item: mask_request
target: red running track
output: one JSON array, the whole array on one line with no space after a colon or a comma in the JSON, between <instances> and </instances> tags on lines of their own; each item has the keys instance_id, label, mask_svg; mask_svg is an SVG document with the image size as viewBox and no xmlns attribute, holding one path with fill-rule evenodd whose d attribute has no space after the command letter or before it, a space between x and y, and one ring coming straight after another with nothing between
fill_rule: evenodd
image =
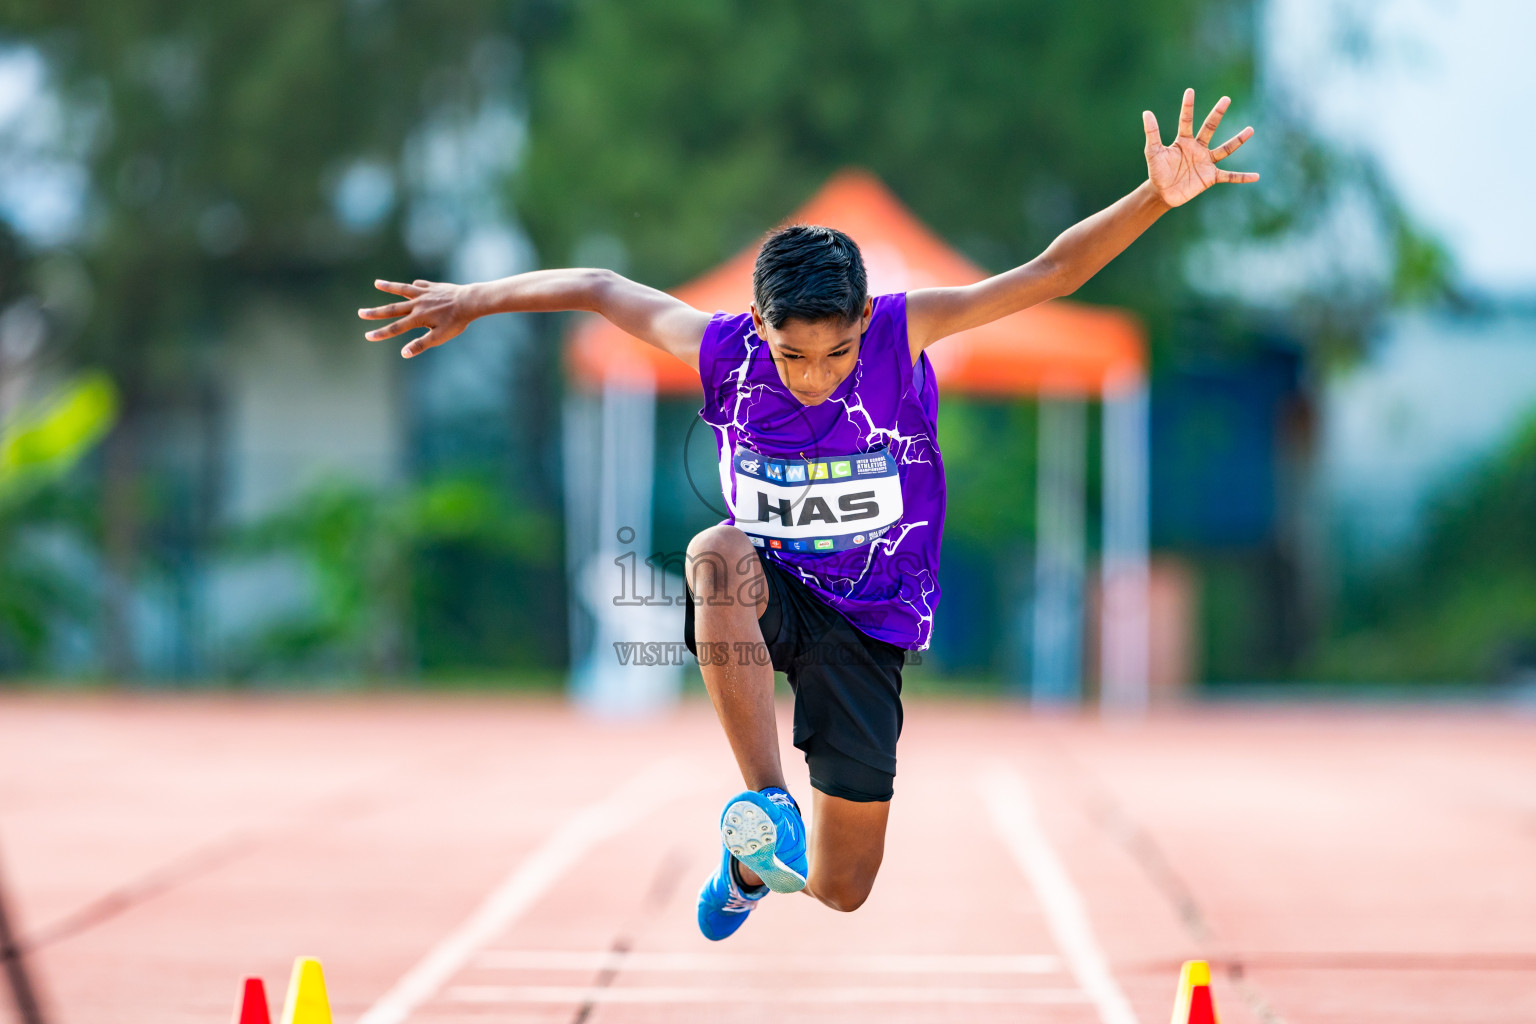
<instances>
[{"instance_id":1,"label":"red running track","mask_svg":"<svg viewBox=\"0 0 1536 1024\"><path fill-rule=\"evenodd\" d=\"M1032 715L1006 705L910 702L885 867L866 907L842 916L799 896L771 896L735 938L711 945L694 930L694 893L716 859L718 807L737 787L724 741L705 705L637 726L595 724L554 703L478 698L114 698L27 695L0 698L0 863L51 1019L64 1024L227 1022L241 975L265 975L277 1003L294 955L322 958L338 1024L753 1022L1158 1022L1168 1019L1180 960L1210 958L1223 1022L1528 1022L1536 1020L1536 716L1514 710L1207 708L1128 724ZM807 793L803 764L785 743L793 790Z\"/></svg>"}]
</instances>

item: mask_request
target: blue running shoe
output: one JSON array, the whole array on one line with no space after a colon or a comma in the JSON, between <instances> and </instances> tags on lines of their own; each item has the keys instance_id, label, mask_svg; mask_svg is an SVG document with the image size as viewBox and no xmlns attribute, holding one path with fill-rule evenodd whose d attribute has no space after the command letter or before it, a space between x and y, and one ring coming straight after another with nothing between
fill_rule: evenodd
<instances>
[{"instance_id":1,"label":"blue running shoe","mask_svg":"<svg viewBox=\"0 0 1536 1024\"><path fill-rule=\"evenodd\" d=\"M761 879L773 892L786 893L797 892L805 887L808 870L806 832L798 807L786 791L774 786L759 792L746 791L733 798L727 805L721 819L722 839L728 851Z\"/></svg>"},{"instance_id":2,"label":"blue running shoe","mask_svg":"<svg viewBox=\"0 0 1536 1024\"><path fill-rule=\"evenodd\" d=\"M718 941L732 935L744 922L748 915L770 890L765 884L750 889L742 883L730 851L722 849L722 861L720 867L705 883L699 894L697 918L700 931L709 940Z\"/></svg>"}]
</instances>

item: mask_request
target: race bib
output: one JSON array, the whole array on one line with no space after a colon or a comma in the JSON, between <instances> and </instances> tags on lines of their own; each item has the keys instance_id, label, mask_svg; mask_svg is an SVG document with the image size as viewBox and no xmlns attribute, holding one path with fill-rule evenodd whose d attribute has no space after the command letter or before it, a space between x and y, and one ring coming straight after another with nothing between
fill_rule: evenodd
<instances>
[{"instance_id":1,"label":"race bib","mask_svg":"<svg viewBox=\"0 0 1536 1024\"><path fill-rule=\"evenodd\" d=\"M865 546L899 520L904 510L896 460L884 446L866 453L818 459L772 459L739 447L731 457L736 484L731 510L736 524L759 548L810 553L831 553Z\"/></svg>"}]
</instances>

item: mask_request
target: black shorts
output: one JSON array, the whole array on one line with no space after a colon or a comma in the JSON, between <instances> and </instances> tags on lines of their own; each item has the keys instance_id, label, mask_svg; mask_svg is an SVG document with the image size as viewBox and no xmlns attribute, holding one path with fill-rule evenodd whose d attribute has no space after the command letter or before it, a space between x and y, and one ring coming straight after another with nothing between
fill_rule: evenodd
<instances>
[{"instance_id":1,"label":"black shorts","mask_svg":"<svg viewBox=\"0 0 1536 1024\"><path fill-rule=\"evenodd\" d=\"M768 603L758 622L774 669L784 672L795 695L793 743L806 754L812 787L832 796L864 802L889 800L893 794L897 742L902 726L901 685L906 649L861 633L842 614L822 601L793 573L772 560L759 557L768 585ZM689 589L684 618L684 642L699 657L695 641L693 597ZM739 651L711 650L709 657L742 657Z\"/></svg>"}]
</instances>

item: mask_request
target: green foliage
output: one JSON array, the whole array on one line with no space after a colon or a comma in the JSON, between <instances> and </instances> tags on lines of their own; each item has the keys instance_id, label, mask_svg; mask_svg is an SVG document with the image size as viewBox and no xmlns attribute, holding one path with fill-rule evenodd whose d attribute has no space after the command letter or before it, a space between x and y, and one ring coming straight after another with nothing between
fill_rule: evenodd
<instances>
[{"instance_id":1,"label":"green foliage","mask_svg":"<svg viewBox=\"0 0 1536 1024\"><path fill-rule=\"evenodd\" d=\"M670 286L744 246L844 165L864 165L886 180L917 214L983 264L999 267L1025 261L1069 223L1118 197L1144 177L1140 113L1153 105L1171 126L1182 87L1192 85L1211 103L1224 91L1237 98L1234 123L1251 109L1251 6L1244 0L1160 0L1130 5L1105 1L1067 6L1045 0L962 0L938 5L862 0L838 4L681 0L642 4L589 0L575 6L571 31L532 62L532 140L519 204L548 260L567 261L585 236L611 235L631 252L635 273ZM1102 294L1142 293L1170 282L1170 267L1150 251L1119 264ZM1164 231L1191 231L1188 217Z\"/></svg>"},{"instance_id":2,"label":"green foliage","mask_svg":"<svg viewBox=\"0 0 1536 1024\"><path fill-rule=\"evenodd\" d=\"M66 385L46 401L18 410L0 428L0 669L35 669L59 631L88 621L89 604L83 583L59 562L59 549L90 535L90 518L70 471L97 446L115 416L115 392L104 376L90 374Z\"/></svg>"},{"instance_id":3,"label":"green foliage","mask_svg":"<svg viewBox=\"0 0 1536 1024\"><path fill-rule=\"evenodd\" d=\"M1032 403L983 401L946 397L939 406L938 433L945 462L948 499L945 526L945 538L997 550L1033 535L1035 524L1034 492L1036 477L1036 408Z\"/></svg>"},{"instance_id":4,"label":"green foliage","mask_svg":"<svg viewBox=\"0 0 1536 1024\"><path fill-rule=\"evenodd\" d=\"M63 0L46 4L9 2L0 7L0 35L39 48L71 115L70 152L83 154L92 184L90 230L78 246L89 267L97 301L78 344L119 372L176 373L183 346L209 340L239 296L273 288L292 294L321 294L343 282L355 289L386 267L404 263L401 204L386 205L378 224L360 227L338 218L333 195L340 175L357 160L377 161L404 189L403 149L422 124L469 109L503 82L505 68L476 66L517 60L514 36L545 16L543 4L507 5L488 0L448 0L429 7L393 0L368 3L236 0L214 4L139 0Z\"/></svg>"},{"instance_id":5,"label":"green foliage","mask_svg":"<svg viewBox=\"0 0 1536 1024\"><path fill-rule=\"evenodd\" d=\"M1319 655L1317 674L1325 678L1454 681L1486 680L1536 670L1536 423L1534 419L1508 446L1488 463L1447 488L1428 518L1424 539L1406 562L1388 568L1343 594L1339 628Z\"/></svg>"},{"instance_id":6,"label":"green foliage","mask_svg":"<svg viewBox=\"0 0 1536 1024\"><path fill-rule=\"evenodd\" d=\"M251 560L275 557L297 559L310 586L312 601L257 631L230 659L229 671L236 676L301 672L376 677L398 675L422 661L456 667L477 665L473 651L443 651L444 644L485 643L485 636L444 637L441 630L421 629L423 616L429 620L454 602L445 590L475 576L472 567L443 566L460 559L489 564L507 573L549 577L557 571L559 545L553 521L508 503L492 486L468 478L445 480L396 493L338 481L308 491L283 510L231 535L227 546L235 557ZM480 624L489 630L509 628L506 621ZM546 659L531 657L525 663L535 665Z\"/></svg>"},{"instance_id":7,"label":"green foliage","mask_svg":"<svg viewBox=\"0 0 1536 1024\"><path fill-rule=\"evenodd\" d=\"M57 316L49 354L107 372L119 398L120 414L102 460L102 549L108 577L122 584L102 588L101 644L109 674L133 675L133 622L127 600L151 567L145 553L183 509L156 509L144 484L155 456L156 431L175 418L206 420L223 384L222 344L258 300L276 296L305 315L321 309L338 343L359 344L355 310L375 277L437 276L442 268L421 263L405 245L412 216L436 216L430 170L433 135L463 133L488 106L515 111L520 48L537 40L557 11L545 1L446 0L428 5L400 0L49 0L0 0L0 43L30 47L46 59L49 91L61 101L65 120L52 159L81 167L89 184L83 231L50 259L79 279L74 306ZM339 200L341 185L361 167L373 184L368 216L347 216Z\"/></svg>"},{"instance_id":8,"label":"green foliage","mask_svg":"<svg viewBox=\"0 0 1536 1024\"><path fill-rule=\"evenodd\" d=\"M1394 222L1394 248L1397 254L1392 281L1392 297L1397 304L1408 305L1423 303L1447 295L1450 281L1454 279L1453 260L1443 243L1417 229L1404 215Z\"/></svg>"},{"instance_id":9,"label":"green foliage","mask_svg":"<svg viewBox=\"0 0 1536 1024\"><path fill-rule=\"evenodd\" d=\"M0 507L20 501L40 488L63 477L109 431L116 414L116 391L108 377L93 373L71 383L46 401L20 411L0 428Z\"/></svg>"},{"instance_id":10,"label":"green foliage","mask_svg":"<svg viewBox=\"0 0 1536 1024\"><path fill-rule=\"evenodd\" d=\"M0 219L0 307L7 306L15 299L22 295L27 276L31 269L31 255L25 248L9 224Z\"/></svg>"},{"instance_id":11,"label":"green foliage","mask_svg":"<svg viewBox=\"0 0 1536 1024\"><path fill-rule=\"evenodd\" d=\"M76 481L60 477L37 481L37 485L0 502L0 672L36 671L45 666L51 647L64 631L85 627L91 620L91 597L83 579L67 562L68 555L79 552L77 543L93 526L87 494Z\"/></svg>"},{"instance_id":12,"label":"green foliage","mask_svg":"<svg viewBox=\"0 0 1536 1024\"><path fill-rule=\"evenodd\" d=\"M954 0L941 4L856 0L830 5L801 0L765 4L734 0L582 0L571 5L569 25L529 57L530 143L515 195L546 264L605 261L660 287L672 287L747 246L845 165L863 166L880 176L921 219L983 267L1001 271L1036 256L1063 228L1125 194L1145 177L1141 110L1152 108L1171 136L1183 88L1196 88L1199 118L1225 92L1235 100L1216 141L1254 123L1259 133L1227 166L1264 172L1260 186L1218 188L1175 213L1083 287L1080 298L1132 308L1148 322L1157 358L1183 345L1182 316L1209 301L1241 307L1255 283L1230 272L1242 247L1302 240L1295 259L1313 262L1307 244L1329 256L1326 227L1342 209L1371 217L1387 258L1386 272L1317 273L1281 314L1300 335L1326 351L1353 351L1386 306L1441 295L1452 272L1443 250L1414 227L1369 161L1327 145L1277 102L1266 108L1254 75L1258 5L1252 0L1085 0ZM1225 247L1211 252L1197 287L1188 258L1213 239Z\"/></svg>"}]
</instances>

